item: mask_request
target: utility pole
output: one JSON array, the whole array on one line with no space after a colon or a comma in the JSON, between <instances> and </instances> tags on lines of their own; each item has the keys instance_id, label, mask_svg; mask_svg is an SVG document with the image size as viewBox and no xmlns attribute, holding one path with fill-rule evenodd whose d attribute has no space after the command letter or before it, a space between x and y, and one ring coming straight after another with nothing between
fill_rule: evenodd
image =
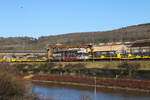
<instances>
[{"instance_id":1,"label":"utility pole","mask_svg":"<svg viewBox=\"0 0 150 100\"><path fill-rule=\"evenodd\" d=\"M96 75L94 78L94 100L96 100L96 95L97 93L96 84L97 86L96 81Z\"/></svg>"}]
</instances>

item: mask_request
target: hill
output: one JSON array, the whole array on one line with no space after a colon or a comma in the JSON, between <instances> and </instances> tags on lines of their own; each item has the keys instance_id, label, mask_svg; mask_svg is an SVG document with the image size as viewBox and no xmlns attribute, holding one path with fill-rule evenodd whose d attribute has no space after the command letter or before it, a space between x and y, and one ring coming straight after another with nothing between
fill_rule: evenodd
<instances>
[{"instance_id":1,"label":"hill","mask_svg":"<svg viewBox=\"0 0 150 100\"><path fill-rule=\"evenodd\" d=\"M0 49L45 49L43 48L47 45L45 44L53 44L57 43L66 44L84 44L93 43L108 42L115 42L124 41L122 42L128 41L132 41L144 39L150 39L150 23L146 23L148 24L143 24L126 27L114 30L109 31L97 32L88 32L72 33L59 35L51 36L43 36L38 39L35 39L31 37L13 37L5 38L1 37L0 39L0 43L1 47Z\"/></svg>"}]
</instances>

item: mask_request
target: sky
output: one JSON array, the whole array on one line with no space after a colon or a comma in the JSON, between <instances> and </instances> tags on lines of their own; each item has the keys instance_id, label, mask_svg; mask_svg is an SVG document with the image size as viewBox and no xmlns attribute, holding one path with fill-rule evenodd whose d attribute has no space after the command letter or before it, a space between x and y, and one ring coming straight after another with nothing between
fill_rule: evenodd
<instances>
[{"instance_id":1,"label":"sky","mask_svg":"<svg viewBox=\"0 0 150 100\"><path fill-rule=\"evenodd\" d=\"M150 8L149 3L150 5L150 0L0 0L0 37L18 37L27 36L37 38L41 36L57 35L61 34L77 32L83 32L100 31L104 31L116 29L123 27L140 24L149 23L150 21Z\"/></svg>"}]
</instances>

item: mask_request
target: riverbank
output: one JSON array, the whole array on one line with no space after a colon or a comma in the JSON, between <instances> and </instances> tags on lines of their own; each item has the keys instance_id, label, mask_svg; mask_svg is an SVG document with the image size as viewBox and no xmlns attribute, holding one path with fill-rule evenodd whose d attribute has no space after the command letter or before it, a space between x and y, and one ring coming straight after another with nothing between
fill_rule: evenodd
<instances>
[{"instance_id":1,"label":"riverbank","mask_svg":"<svg viewBox=\"0 0 150 100\"><path fill-rule=\"evenodd\" d=\"M17 63L11 63L10 66L11 67L18 71L19 73L32 74L46 74L61 75L78 76L82 76L95 77L93 76L99 77L116 78L114 77L123 78L131 77L135 79L141 79L150 80L150 61L138 62L124 62L114 61L112 62L75 62L47 62L37 63L33 62Z\"/></svg>"},{"instance_id":2,"label":"riverbank","mask_svg":"<svg viewBox=\"0 0 150 100\"><path fill-rule=\"evenodd\" d=\"M150 70L147 70L150 64L149 60L145 62L96 62L85 62L81 63L77 62L60 62L54 63L56 62L44 63L14 63L9 66L11 68L19 73L24 76L23 74L25 74L25 79L30 79L33 81L49 83L52 82L56 83L69 84L76 85L91 86L95 86L105 88L128 90L140 91L144 91L149 93L150 89L150 85L149 87L150 81ZM100 67L100 66L104 66L105 67ZM141 68L145 68L145 70L143 69ZM96 79L93 77L97 77Z\"/></svg>"},{"instance_id":3,"label":"riverbank","mask_svg":"<svg viewBox=\"0 0 150 100\"><path fill-rule=\"evenodd\" d=\"M80 86L89 87L87 86L92 87L103 88L115 90L132 91L136 92L136 91L148 93L149 95L150 91L150 85L149 87L150 81L144 80L139 80L123 79L106 78L100 78L84 77L80 77L64 76L48 75L34 75L30 80L30 81L40 83L50 84L51 83L67 85L71 85Z\"/></svg>"}]
</instances>

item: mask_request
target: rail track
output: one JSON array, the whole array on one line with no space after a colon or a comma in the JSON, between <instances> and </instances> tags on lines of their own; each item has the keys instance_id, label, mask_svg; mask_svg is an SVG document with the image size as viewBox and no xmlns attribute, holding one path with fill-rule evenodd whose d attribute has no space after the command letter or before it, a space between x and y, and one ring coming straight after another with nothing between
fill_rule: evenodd
<instances>
[{"instance_id":1,"label":"rail track","mask_svg":"<svg viewBox=\"0 0 150 100\"><path fill-rule=\"evenodd\" d=\"M138 62L136 63L145 62L150 62L150 60L110 60L112 61L108 60L103 60L97 61L99 60L95 60L91 61L68 61L70 62L64 61L29 61L15 62L0 62L1 63L93 63L96 62L96 63L100 62L98 63L103 62L111 62L109 63L113 62L111 63L120 62Z\"/></svg>"}]
</instances>

